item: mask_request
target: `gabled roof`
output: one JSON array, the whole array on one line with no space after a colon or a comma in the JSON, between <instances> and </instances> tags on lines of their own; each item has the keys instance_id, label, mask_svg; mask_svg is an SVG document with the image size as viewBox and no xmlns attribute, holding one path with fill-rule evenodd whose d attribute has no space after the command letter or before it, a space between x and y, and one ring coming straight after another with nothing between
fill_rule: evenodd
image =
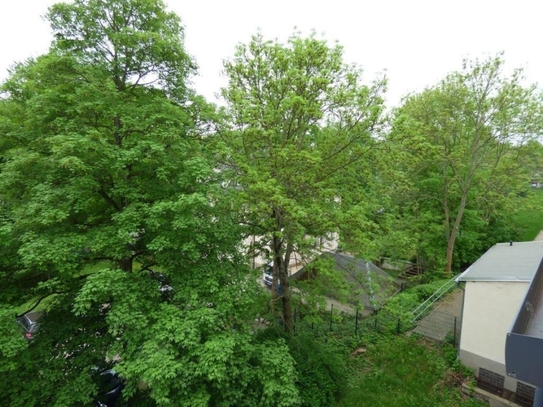
<instances>
[{"instance_id":1,"label":"gabled roof","mask_svg":"<svg viewBox=\"0 0 543 407\"><path fill-rule=\"evenodd\" d=\"M492 247L463 273L458 277L457 281L499 281L522 282L531 282L543 257L543 241L532 241L529 242L498 243Z\"/></svg>"}]
</instances>

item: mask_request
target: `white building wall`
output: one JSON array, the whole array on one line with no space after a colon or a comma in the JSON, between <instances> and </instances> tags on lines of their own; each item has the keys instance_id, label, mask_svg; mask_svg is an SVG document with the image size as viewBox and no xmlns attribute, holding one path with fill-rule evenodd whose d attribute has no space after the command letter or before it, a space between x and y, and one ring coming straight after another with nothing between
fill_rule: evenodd
<instances>
[{"instance_id":1,"label":"white building wall","mask_svg":"<svg viewBox=\"0 0 543 407\"><path fill-rule=\"evenodd\" d=\"M529 287L529 282L466 282L465 291L460 351L468 352L501 364L505 364L505 347L506 335L510 330Z\"/></svg>"},{"instance_id":2,"label":"white building wall","mask_svg":"<svg viewBox=\"0 0 543 407\"><path fill-rule=\"evenodd\" d=\"M339 234L334 232L322 237L318 237L314 238L315 243L314 246L314 253L309 258L305 258L299 253L295 251L291 255L289 267L289 273L291 274L297 271L321 253L327 251L332 252L338 250ZM271 260L270 258L266 258L263 253L256 253L251 260L251 268L259 268L265 264L266 262ZM243 241L246 250L256 243L260 243L262 237L258 236L250 236ZM268 247L268 253L271 253L271 249Z\"/></svg>"},{"instance_id":3,"label":"white building wall","mask_svg":"<svg viewBox=\"0 0 543 407\"><path fill-rule=\"evenodd\" d=\"M459 358L464 365L473 369L476 374L481 367L504 377L504 387L509 390L516 391L516 380L507 376L505 366L505 347L506 335L510 330L529 287L529 282L497 282L467 282L465 288L461 336L459 348Z\"/></svg>"}]
</instances>

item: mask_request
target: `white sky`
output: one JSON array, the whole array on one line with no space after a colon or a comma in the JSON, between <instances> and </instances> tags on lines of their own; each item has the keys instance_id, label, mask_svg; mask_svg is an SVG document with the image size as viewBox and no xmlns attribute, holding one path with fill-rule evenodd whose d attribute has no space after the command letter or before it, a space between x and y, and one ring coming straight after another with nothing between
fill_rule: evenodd
<instances>
[{"instance_id":1,"label":"white sky","mask_svg":"<svg viewBox=\"0 0 543 407\"><path fill-rule=\"evenodd\" d=\"M411 91L418 91L439 81L449 72L460 69L463 57L482 58L505 50L505 59L510 67L524 67L529 82L543 83L542 21L543 3L537 0L357 0L312 0L166 0L168 7L181 17L186 29L186 49L196 60L200 67L200 76L194 79L196 90L211 101L226 81L220 74L223 59L233 56L236 43L249 41L251 36L260 28L265 37L286 40L296 27L307 35L312 29L332 43L337 40L345 48L345 61L357 63L364 68L368 82L385 69L389 80L389 90L387 98L392 105L397 104L402 96ZM55 0L1 0L0 27L0 80L7 78L7 68L15 62L46 52L51 39L49 26L41 17Z\"/></svg>"}]
</instances>

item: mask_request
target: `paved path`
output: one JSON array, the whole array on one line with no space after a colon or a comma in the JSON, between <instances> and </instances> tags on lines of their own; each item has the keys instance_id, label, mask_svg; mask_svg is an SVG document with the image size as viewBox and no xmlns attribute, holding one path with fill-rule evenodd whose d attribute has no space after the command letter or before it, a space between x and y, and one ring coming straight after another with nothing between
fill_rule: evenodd
<instances>
[{"instance_id":1,"label":"paved path","mask_svg":"<svg viewBox=\"0 0 543 407\"><path fill-rule=\"evenodd\" d=\"M456 328L458 333L460 329L460 322L462 307L463 290L458 289L454 289L451 293L447 294L443 299L436 303L433 309L428 315L418 322L417 327L412 331L414 332L439 341L443 341L449 334L453 333L456 317Z\"/></svg>"},{"instance_id":2,"label":"paved path","mask_svg":"<svg viewBox=\"0 0 543 407\"><path fill-rule=\"evenodd\" d=\"M540 231L538 235L534 238L534 241L543 241L543 230L541 231Z\"/></svg>"}]
</instances>

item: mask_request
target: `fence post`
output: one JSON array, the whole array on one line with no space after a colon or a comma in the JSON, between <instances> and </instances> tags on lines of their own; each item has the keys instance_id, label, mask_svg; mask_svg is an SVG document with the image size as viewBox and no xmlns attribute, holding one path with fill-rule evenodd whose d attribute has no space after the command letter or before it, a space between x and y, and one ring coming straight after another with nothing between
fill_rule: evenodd
<instances>
[{"instance_id":1,"label":"fence post","mask_svg":"<svg viewBox=\"0 0 543 407\"><path fill-rule=\"evenodd\" d=\"M398 318L397 325L397 334L401 333L400 332L401 323L400 318Z\"/></svg>"},{"instance_id":2,"label":"fence post","mask_svg":"<svg viewBox=\"0 0 543 407\"><path fill-rule=\"evenodd\" d=\"M456 348L456 338L457 322L457 317L455 317L454 320L454 325L453 342L453 347Z\"/></svg>"},{"instance_id":3,"label":"fence post","mask_svg":"<svg viewBox=\"0 0 543 407\"><path fill-rule=\"evenodd\" d=\"M378 323L377 317L376 316L374 326L374 330L377 331L377 327Z\"/></svg>"},{"instance_id":4,"label":"fence post","mask_svg":"<svg viewBox=\"0 0 543 407\"><path fill-rule=\"evenodd\" d=\"M359 311L357 308L356 312L355 321L355 336L358 335L358 323Z\"/></svg>"},{"instance_id":5,"label":"fence post","mask_svg":"<svg viewBox=\"0 0 543 407\"><path fill-rule=\"evenodd\" d=\"M333 310L333 304L331 304L331 308L330 321L330 331L332 331L332 326Z\"/></svg>"}]
</instances>

